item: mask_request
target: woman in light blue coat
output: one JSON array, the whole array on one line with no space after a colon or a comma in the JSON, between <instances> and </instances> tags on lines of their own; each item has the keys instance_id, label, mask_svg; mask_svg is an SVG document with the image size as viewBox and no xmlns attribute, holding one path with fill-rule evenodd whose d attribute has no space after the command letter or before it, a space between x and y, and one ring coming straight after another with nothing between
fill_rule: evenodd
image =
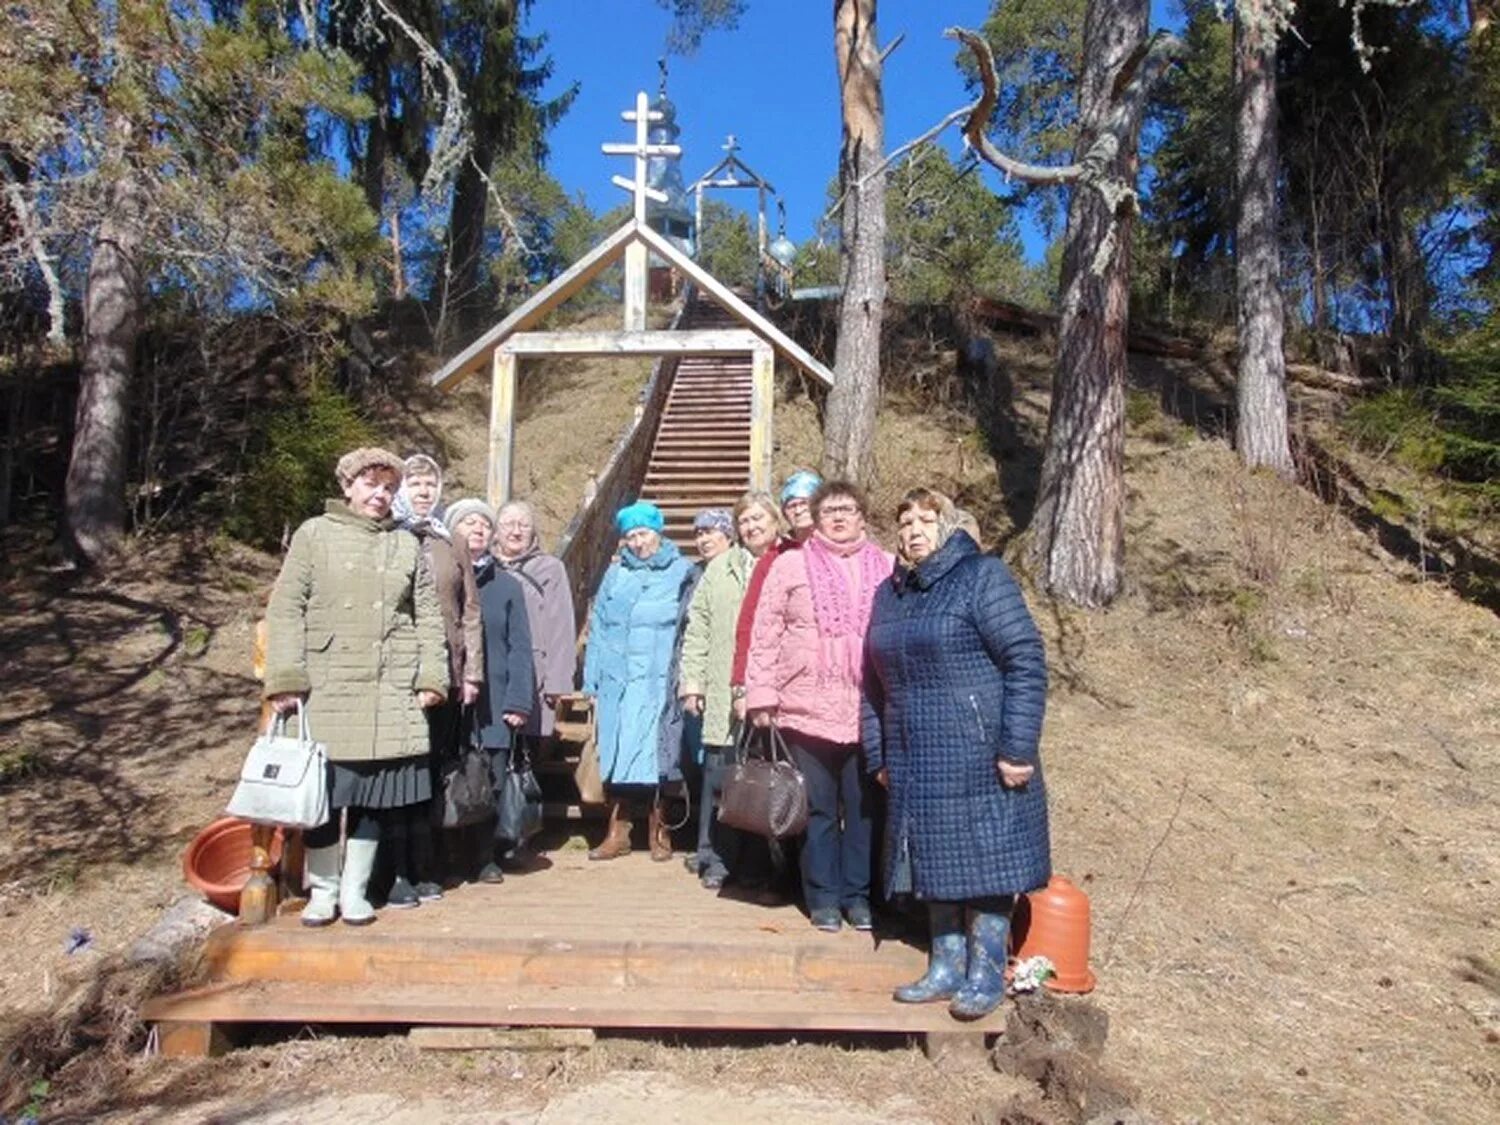
<instances>
[{"instance_id":1,"label":"woman in light blue coat","mask_svg":"<svg viewBox=\"0 0 1500 1125\"><path fill-rule=\"evenodd\" d=\"M693 567L672 542L662 538L663 514L652 504L639 501L620 510L615 520L626 549L608 571L593 603L584 665L584 692L594 698L600 771L609 799L609 830L604 842L589 853L590 859L611 859L630 852L631 805L649 798L659 780L658 749L663 721L675 701L671 697L672 660L684 596L691 588Z\"/></svg>"}]
</instances>

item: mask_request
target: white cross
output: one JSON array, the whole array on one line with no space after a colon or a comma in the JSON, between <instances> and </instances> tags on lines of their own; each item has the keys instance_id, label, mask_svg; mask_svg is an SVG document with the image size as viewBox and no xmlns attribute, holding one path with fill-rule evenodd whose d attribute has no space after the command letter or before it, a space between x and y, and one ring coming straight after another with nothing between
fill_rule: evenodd
<instances>
[{"instance_id":1,"label":"white cross","mask_svg":"<svg viewBox=\"0 0 1500 1125\"><path fill-rule=\"evenodd\" d=\"M635 111L622 111L622 119L636 123L636 138L634 144L605 143L601 146L604 154L630 156L635 158L634 180L616 174L611 177L613 183L634 195L634 217L639 222L645 222L647 199L662 203L667 202L668 195L647 185L647 158L654 156L680 156L681 146L670 144L648 144L649 122L662 120L661 112L650 110L646 93L642 91L637 94Z\"/></svg>"}]
</instances>

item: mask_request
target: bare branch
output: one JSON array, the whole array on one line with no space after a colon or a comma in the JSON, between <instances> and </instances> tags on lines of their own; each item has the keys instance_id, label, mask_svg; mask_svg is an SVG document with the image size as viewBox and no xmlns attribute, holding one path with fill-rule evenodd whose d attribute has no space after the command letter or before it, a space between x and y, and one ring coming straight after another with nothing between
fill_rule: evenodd
<instances>
[{"instance_id":1,"label":"bare branch","mask_svg":"<svg viewBox=\"0 0 1500 1125\"><path fill-rule=\"evenodd\" d=\"M986 40L975 32L960 27L948 27L943 34L966 45L974 55L983 88L982 96L967 109L969 115L962 129L966 144L1010 179L1015 178L1035 185L1050 185L1071 183L1081 179L1085 171L1082 162L1060 166L1041 166L1018 160L1002 152L986 135L986 130L998 99L998 80L991 50Z\"/></svg>"},{"instance_id":2,"label":"bare branch","mask_svg":"<svg viewBox=\"0 0 1500 1125\"><path fill-rule=\"evenodd\" d=\"M3 170L6 198L29 245L32 257L42 276L48 292L49 329L47 335L48 342L60 348L66 344L63 291L54 265L54 261L34 220L34 216L8 157L0 151L0 170Z\"/></svg>"},{"instance_id":3,"label":"bare branch","mask_svg":"<svg viewBox=\"0 0 1500 1125\"><path fill-rule=\"evenodd\" d=\"M880 61L882 66L889 57L904 41L906 36L906 32L900 32L880 53Z\"/></svg>"}]
</instances>

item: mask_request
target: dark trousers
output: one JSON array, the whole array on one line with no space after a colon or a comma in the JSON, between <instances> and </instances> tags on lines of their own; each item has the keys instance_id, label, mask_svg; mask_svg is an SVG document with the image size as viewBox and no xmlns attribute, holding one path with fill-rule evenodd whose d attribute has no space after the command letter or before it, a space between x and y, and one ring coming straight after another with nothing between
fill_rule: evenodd
<instances>
[{"instance_id":1,"label":"dark trousers","mask_svg":"<svg viewBox=\"0 0 1500 1125\"><path fill-rule=\"evenodd\" d=\"M872 859L871 783L862 769L861 751L857 744L837 744L787 731L786 737L796 765L805 778L809 802L809 821L800 856L804 898L808 911L869 903Z\"/></svg>"}]
</instances>

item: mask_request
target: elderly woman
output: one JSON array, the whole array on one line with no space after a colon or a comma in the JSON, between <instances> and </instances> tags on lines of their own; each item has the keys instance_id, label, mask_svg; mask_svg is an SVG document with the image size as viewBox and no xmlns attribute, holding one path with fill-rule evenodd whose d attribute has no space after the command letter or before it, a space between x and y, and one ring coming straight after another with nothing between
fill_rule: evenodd
<instances>
[{"instance_id":1,"label":"elderly woman","mask_svg":"<svg viewBox=\"0 0 1500 1125\"><path fill-rule=\"evenodd\" d=\"M301 916L304 925L327 925L337 916L353 926L372 922L376 915L366 895L383 823L394 823L408 805L424 805L432 796L428 726L423 711L442 703L451 680L442 615L429 570L422 564L419 540L399 528L389 513L404 471L402 460L385 450L361 447L341 457L335 470L345 501L329 501L324 515L305 521L295 533L269 603L265 698L281 714L305 698L312 734L326 745L330 762L330 821L305 835L309 901ZM339 841L341 818L347 832L341 860Z\"/></svg>"},{"instance_id":2,"label":"elderly woman","mask_svg":"<svg viewBox=\"0 0 1500 1125\"><path fill-rule=\"evenodd\" d=\"M693 577L693 568L672 542L661 537L665 519L658 507L647 502L637 502L618 511L615 524L626 548L608 570L593 603L584 668L583 692L594 697L600 771L609 800L608 832L602 843L588 853L591 860L608 860L630 853L631 805L650 797L661 776L660 755L662 728L670 706L671 667L684 593ZM654 843L663 834L659 806L652 800L649 833Z\"/></svg>"},{"instance_id":3,"label":"elderly woman","mask_svg":"<svg viewBox=\"0 0 1500 1125\"><path fill-rule=\"evenodd\" d=\"M476 702L483 680L483 629L477 590L466 550L455 550L450 532L439 516L443 477L436 460L424 454L406 457L404 479L391 509L399 525L418 537L425 564L433 579L442 613L449 654L449 690L447 700L427 711L435 789L438 759L458 752L462 709ZM392 907L413 907L442 898L441 876L435 857L431 803L407 807L405 817L380 844L394 877L385 901Z\"/></svg>"},{"instance_id":4,"label":"elderly woman","mask_svg":"<svg viewBox=\"0 0 1500 1125\"><path fill-rule=\"evenodd\" d=\"M545 738L553 734L557 699L573 691L577 663L575 610L568 575L560 558L542 551L534 510L528 502L513 500L500 507L492 550L498 567L521 582L532 643L536 693L524 735Z\"/></svg>"},{"instance_id":5,"label":"elderly woman","mask_svg":"<svg viewBox=\"0 0 1500 1125\"><path fill-rule=\"evenodd\" d=\"M481 500L470 498L453 503L444 518L456 543L465 549L475 578L483 620L485 679L472 713L471 738L490 754L497 815L504 782L519 731L526 725L535 696L531 637L521 583L498 566L490 549L495 520L493 510ZM517 843L496 835L477 877L480 882L498 884L505 880L499 860Z\"/></svg>"},{"instance_id":6,"label":"elderly woman","mask_svg":"<svg viewBox=\"0 0 1500 1125\"><path fill-rule=\"evenodd\" d=\"M860 699L865 633L875 592L891 573L893 558L866 537L865 502L859 489L844 481L829 481L817 490L810 503L816 529L798 550L782 552L771 565L754 618L746 670L746 704L756 725L777 724L784 732L795 761L806 779L810 816L801 856L804 899L813 925L821 931L838 932L842 915L857 931L874 928L870 905L872 799L860 760Z\"/></svg>"},{"instance_id":7,"label":"elderly woman","mask_svg":"<svg viewBox=\"0 0 1500 1125\"><path fill-rule=\"evenodd\" d=\"M981 555L969 534L955 528L954 506L940 494L923 489L908 493L897 509L902 567L878 592L870 620L863 728L867 767L889 791L885 884L888 894L909 893L927 904L931 933L929 966L923 978L895 990L896 1000L913 1003L948 999L954 1017L973 1020L990 1012L1003 1000L1009 919L1016 895L1044 885L1051 874L1047 811L1038 747L1046 699L1047 677L1043 644L1017 585L1002 560Z\"/></svg>"},{"instance_id":8,"label":"elderly woman","mask_svg":"<svg viewBox=\"0 0 1500 1125\"><path fill-rule=\"evenodd\" d=\"M779 528L779 514L771 494L751 491L739 500L732 515L740 543L726 540L726 548L714 550L691 600L682 648L679 692L685 711L701 717L704 753L697 852L688 858L704 889L723 887L734 866L736 876L743 874L737 863L741 834L715 823L714 808L733 760L736 726L730 680L739 610L755 564L774 544ZM699 552L704 554L703 534L700 530Z\"/></svg>"},{"instance_id":9,"label":"elderly woman","mask_svg":"<svg viewBox=\"0 0 1500 1125\"><path fill-rule=\"evenodd\" d=\"M780 495L781 511L787 532L776 539L757 561L752 571L736 625L735 648L731 672L731 685L735 700L734 706L736 718L745 719L744 693L745 672L754 617L759 598L771 565L782 551L797 549L815 530L809 501L822 483L822 477L810 470L797 470L785 481Z\"/></svg>"}]
</instances>

